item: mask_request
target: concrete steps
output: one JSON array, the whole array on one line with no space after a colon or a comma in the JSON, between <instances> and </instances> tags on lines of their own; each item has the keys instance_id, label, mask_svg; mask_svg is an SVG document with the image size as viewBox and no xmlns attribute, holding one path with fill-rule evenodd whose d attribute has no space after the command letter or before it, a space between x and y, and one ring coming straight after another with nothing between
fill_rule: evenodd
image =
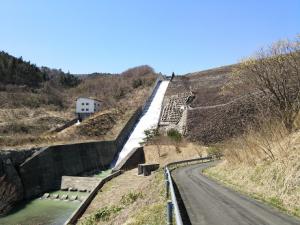
<instances>
[{"instance_id":1,"label":"concrete steps","mask_svg":"<svg viewBox=\"0 0 300 225\"><path fill-rule=\"evenodd\" d=\"M165 124L178 124L181 118L183 113L186 108L186 103L191 94L190 92L184 92L186 93L182 93L175 95L171 96L168 100L165 106L164 106L161 118L160 123Z\"/></svg>"},{"instance_id":2,"label":"concrete steps","mask_svg":"<svg viewBox=\"0 0 300 225\"><path fill-rule=\"evenodd\" d=\"M85 200L87 196L79 195L79 194L75 192L73 193L56 194L45 193L40 199L42 200L46 200L46 199L50 200L65 201L77 201L81 202Z\"/></svg>"}]
</instances>

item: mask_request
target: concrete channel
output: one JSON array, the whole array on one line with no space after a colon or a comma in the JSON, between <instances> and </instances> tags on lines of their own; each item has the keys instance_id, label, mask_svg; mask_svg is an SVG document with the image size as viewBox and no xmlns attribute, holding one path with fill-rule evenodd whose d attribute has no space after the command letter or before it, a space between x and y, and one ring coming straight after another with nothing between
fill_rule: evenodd
<instances>
[{"instance_id":1,"label":"concrete channel","mask_svg":"<svg viewBox=\"0 0 300 225\"><path fill-rule=\"evenodd\" d=\"M20 203L7 215L0 218L0 225L29 225L42 224L61 225L65 223L65 221L72 221L77 220L79 215L78 212L82 212L92 199L97 190L102 187L105 182L115 176L120 174L120 172L111 175L111 169L99 172L91 177L63 177L62 185L61 188L65 190L52 191L32 200L24 201ZM87 181L89 181L88 185L85 185ZM87 179L93 180L91 182ZM75 215L74 212L77 212ZM69 186L69 188L65 187Z\"/></svg>"}]
</instances>

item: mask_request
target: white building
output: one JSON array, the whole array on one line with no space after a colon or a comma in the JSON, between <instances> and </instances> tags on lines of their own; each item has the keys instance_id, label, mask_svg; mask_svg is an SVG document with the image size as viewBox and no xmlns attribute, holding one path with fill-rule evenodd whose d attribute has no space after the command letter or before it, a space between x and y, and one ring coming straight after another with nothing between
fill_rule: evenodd
<instances>
[{"instance_id":1,"label":"white building","mask_svg":"<svg viewBox=\"0 0 300 225\"><path fill-rule=\"evenodd\" d=\"M76 99L76 115L77 115L79 120L82 120L96 112L100 111L103 101L92 98L80 97Z\"/></svg>"}]
</instances>

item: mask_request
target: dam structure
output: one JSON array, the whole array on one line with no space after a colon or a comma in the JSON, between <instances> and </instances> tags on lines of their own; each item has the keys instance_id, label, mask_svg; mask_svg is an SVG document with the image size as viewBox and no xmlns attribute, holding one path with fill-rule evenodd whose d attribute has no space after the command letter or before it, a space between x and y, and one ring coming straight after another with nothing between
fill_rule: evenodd
<instances>
[{"instance_id":1,"label":"dam structure","mask_svg":"<svg viewBox=\"0 0 300 225\"><path fill-rule=\"evenodd\" d=\"M145 105L143 110L143 114L130 135L127 141L118 155L114 160L111 165L112 168L117 168L118 166L127 155L137 148L140 147L146 136L145 133L146 130L153 129L157 128L160 118L163 100L169 83L171 81L163 80L156 84L156 89L153 94L149 100Z\"/></svg>"}]
</instances>

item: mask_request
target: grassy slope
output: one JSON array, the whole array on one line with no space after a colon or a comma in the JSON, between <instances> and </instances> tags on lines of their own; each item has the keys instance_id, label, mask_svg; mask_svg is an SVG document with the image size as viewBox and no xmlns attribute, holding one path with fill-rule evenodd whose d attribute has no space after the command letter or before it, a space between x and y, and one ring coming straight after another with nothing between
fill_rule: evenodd
<instances>
[{"instance_id":1,"label":"grassy slope","mask_svg":"<svg viewBox=\"0 0 300 225\"><path fill-rule=\"evenodd\" d=\"M220 181L234 189L240 191L265 202L279 209L300 217L300 132L293 134L293 142L287 153L276 157L275 161L267 160L261 161L255 165L248 165L244 163L235 164L225 161L217 166L206 170L205 173L209 176Z\"/></svg>"},{"instance_id":2,"label":"grassy slope","mask_svg":"<svg viewBox=\"0 0 300 225\"><path fill-rule=\"evenodd\" d=\"M93 201L79 222L79 224L86 225L96 224L101 225L118 224L135 225L161 225L165 224L165 191L163 170L160 170L152 176L148 177L137 176L137 171L136 169L128 171L116 178L108 182L98 194Z\"/></svg>"},{"instance_id":3,"label":"grassy slope","mask_svg":"<svg viewBox=\"0 0 300 225\"><path fill-rule=\"evenodd\" d=\"M182 76L175 77L173 81L169 85L166 94L168 96L184 92L191 91L195 94L195 98L190 105L193 109L189 109L187 115L187 135L190 140L201 143L209 144L225 140L239 134L244 131L247 124L251 123L254 115L253 105L246 99L235 100L241 97L242 94L236 91L228 90L228 85L233 75L233 72L236 65L231 65L204 71L192 73Z\"/></svg>"}]
</instances>

